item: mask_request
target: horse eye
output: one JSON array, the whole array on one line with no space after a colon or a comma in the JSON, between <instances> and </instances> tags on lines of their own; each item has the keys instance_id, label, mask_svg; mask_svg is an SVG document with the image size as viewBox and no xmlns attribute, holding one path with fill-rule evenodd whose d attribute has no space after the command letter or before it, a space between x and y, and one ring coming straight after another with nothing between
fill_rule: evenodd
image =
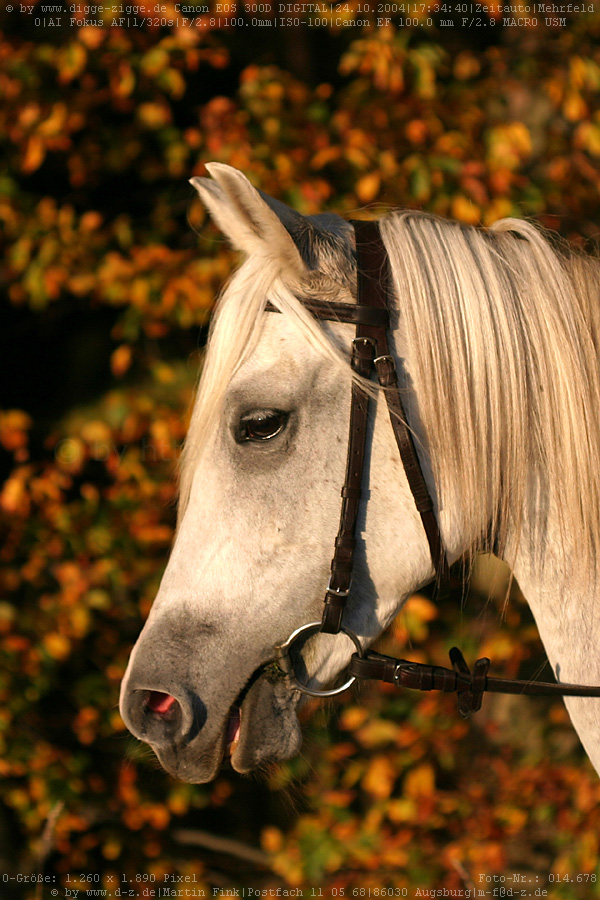
<instances>
[{"instance_id":1,"label":"horse eye","mask_svg":"<svg viewBox=\"0 0 600 900\"><path fill-rule=\"evenodd\" d=\"M240 421L239 435L238 440L242 442L246 441L263 442L271 439L278 435L285 427L288 419L288 414L278 410L265 410L263 411L253 411L243 416Z\"/></svg>"}]
</instances>

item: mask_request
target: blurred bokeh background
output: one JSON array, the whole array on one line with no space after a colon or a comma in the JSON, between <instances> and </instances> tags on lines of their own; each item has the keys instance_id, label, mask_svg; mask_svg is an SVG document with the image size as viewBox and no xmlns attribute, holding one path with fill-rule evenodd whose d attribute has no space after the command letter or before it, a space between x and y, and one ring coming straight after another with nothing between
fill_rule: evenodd
<instances>
[{"instance_id":1,"label":"blurred bokeh background","mask_svg":"<svg viewBox=\"0 0 600 900\"><path fill-rule=\"evenodd\" d=\"M0 363L0 640L0 870L2 899L47 900L51 889L126 891L139 898L183 875L196 890L299 890L303 896L418 896L416 890L489 890L516 872L552 898L597 898L600 782L585 759L560 701L488 697L481 713L467 724L458 718L452 697L400 694L390 686L363 687L329 706L313 703L304 710L306 740L300 757L245 779L226 769L210 786L178 785L125 730L117 709L119 684L133 643L150 608L168 555L175 517L175 467L191 406L212 302L237 260L194 199L186 180L214 159L239 167L259 187L305 213L418 207L470 223L488 224L505 215L528 216L582 246L596 236L600 222L600 14L591 3L570 14L536 13L519 4L508 14L474 4L356 2L282 11L278 3L209 3L208 12L184 13L172 2L104 5L31 0L0 10L0 221L2 225ZM380 644L390 651L445 665L448 647L458 642L469 660L488 654L498 675L550 677L529 610L503 569L486 557L475 568L471 588L438 602L424 594L413 598ZM57 880L46 886L15 881L18 872L46 874Z\"/></svg>"}]
</instances>

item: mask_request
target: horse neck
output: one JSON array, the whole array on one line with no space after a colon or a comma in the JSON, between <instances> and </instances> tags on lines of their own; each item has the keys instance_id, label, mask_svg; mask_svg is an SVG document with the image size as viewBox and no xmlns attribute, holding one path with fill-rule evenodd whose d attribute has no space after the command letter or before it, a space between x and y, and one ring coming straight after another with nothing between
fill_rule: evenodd
<instances>
[{"instance_id":1,"label":"horse neck","mask_svg":"<svg viewBox=\"0 0 600 900\"><path fill-rule=\"evenodd\" d=\"M600 620L597 591L592 584L582 588L574 585L564 572L564 550L551 527L548 531L543 570L538 564L539 551L531 548L530 535L525 527L519 541L520 548L512 566L515 577L531 609L554 676L559 682L600 685ZM600 701L596 699L566 698L565 703L573 724L594 767L600 773ZM572 551L576 554L577 548L573 546Z\"/></svg>"}]
</instances>

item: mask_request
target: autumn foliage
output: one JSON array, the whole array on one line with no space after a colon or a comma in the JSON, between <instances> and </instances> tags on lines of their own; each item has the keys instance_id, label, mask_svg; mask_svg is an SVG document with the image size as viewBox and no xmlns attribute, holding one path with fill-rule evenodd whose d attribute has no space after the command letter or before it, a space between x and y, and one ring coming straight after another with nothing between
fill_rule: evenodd
<instances>
[{"instance_id":1,"label":"autumn foliage","mask_svg":"<svg viewBox=\"0 0 600 900\"><path fill-rule=\"evenodd\" d=\"M150 753L127 735L117 709L119 684L132 646L155 594L173 537L176 459L185 433L211 305L237 260L195 201L185 180L215 159L241 168L257 186L306 213L413 206L468 222L490 224L504 215L529 216L581 245L595 236L600 223L600 14L573 14L563 26L504 27L497 16L487 28L441 27L433 4L419 4L418 25L270 29L246 28L206 20L204 28L109 25L35 26L44 14L38 2L32 14L0 12L0 143L4 165L0 175L1 281L4 287L0 447L1 598L0 603L0 872L44 871L64 887L110 887L127 878L131 897L175 874L195 877L197 888L294 887L331 896L366 896L367 889L471 889L486 875L520 872L556 898L599 897L600 783L583 755L560 701L488 699L478 721L462 722L450 697L401 695L392 687L363 688L326 711L316 702L304 712L307 740L301 757L247 781L225 770L211 786L179 785L159 770ZM507 607L505 574L496 577L490 599L484 559L465 605L459 592L443 604L421 595L411 600L381 644L444 665L448 647L459 641L468 659L489 654L499 675L536 674L544 659L530 615L516 588ZM47 898L37 886L4 884L2 897ZM236 847L210 849L198 831L234 840ZM578 873L590 876L577 883L560 880Z\"/></svg>"}]
</instances>

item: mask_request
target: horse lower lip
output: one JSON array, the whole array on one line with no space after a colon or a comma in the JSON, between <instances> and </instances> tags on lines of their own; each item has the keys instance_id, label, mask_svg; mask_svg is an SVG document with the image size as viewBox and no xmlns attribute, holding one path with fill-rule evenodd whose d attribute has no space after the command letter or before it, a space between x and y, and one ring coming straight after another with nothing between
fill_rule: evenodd
<instances>
[{"instance_id":1,"label":"horse lower lip","mask_svg":"<svg viewBox=\"0 0 600 900\"><path fill-rule=\"evenodd\" d=\"M242 705L249 691L261 676L264 671L265 664L263 663L254 671L246 683L244 687L232 705L227 722L225 743L226 753L231 755L239 741L240 737L242 712Z\"/></svg>"}]
</instances>

